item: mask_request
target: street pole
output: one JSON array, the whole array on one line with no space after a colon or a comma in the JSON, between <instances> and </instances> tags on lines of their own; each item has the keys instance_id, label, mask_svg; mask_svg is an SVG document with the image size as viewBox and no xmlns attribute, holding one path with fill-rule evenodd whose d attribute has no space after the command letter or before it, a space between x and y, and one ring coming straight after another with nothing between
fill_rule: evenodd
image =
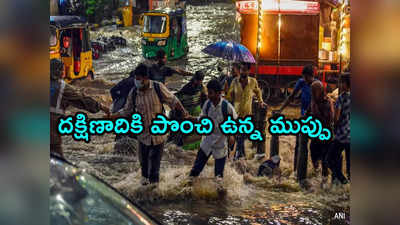
<instances>
[{"instance_id":1,"label":"street pole","mask_svg":"<svg viewBox=\"0 0 400 225\"><path fill-rule=\"evenodd\" d=\"M255 75L257 78L258 74L258 66L260 53L261 43L261 38L262 20L262 0L258 0L257 9L258 22L257 31L257 37L256 54L256 62Z\"/></svg>"}]
</instances>

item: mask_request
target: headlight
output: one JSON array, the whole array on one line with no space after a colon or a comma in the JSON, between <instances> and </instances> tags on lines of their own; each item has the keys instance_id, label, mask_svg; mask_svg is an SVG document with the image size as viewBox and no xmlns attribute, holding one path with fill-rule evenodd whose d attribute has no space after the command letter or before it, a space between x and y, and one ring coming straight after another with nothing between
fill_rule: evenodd
<instances>
[{"instance_id":1,"label":"headlight","mask_svg":"<svg viewBox=\"0 0 400 225\"><path fill-rule=\"evenodd\" d=\"M160 40L157 42L157 46L165 46L166 44L166 40Z\"/></svg>"},{"instance_id":2,"label":"headlight","mask_svg":"<svg viewBox=\"0 0 400 225\"><path fill-rule=\"evenodd\" d=\"M147 40L143 39L141 40L141 44L146 45L146 41Z\"/></svg>"}]
</instances>

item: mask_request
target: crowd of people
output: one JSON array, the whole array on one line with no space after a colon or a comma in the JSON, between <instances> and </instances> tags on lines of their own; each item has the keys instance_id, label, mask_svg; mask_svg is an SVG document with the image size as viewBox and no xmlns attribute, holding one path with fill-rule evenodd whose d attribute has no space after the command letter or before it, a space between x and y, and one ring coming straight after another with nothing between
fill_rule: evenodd
<instances>
[{"instance_id":1,"label":"crowd of people","mask_svg":"<svg viewBox=\"0 0 400 225\"><path fill-rule=\"evenodd\" d=\"M144 132L135 137L139 143L138 153L141 169L142 185L157 184L160 179L160 165L165 144L169 140L167 135L150 135L150 125L157 114L165 113L164 104L169 106L178 118L196 120L206 115L216 124L220 124L228 115L235 119L238 117L255 116L254 104L266 112L268 105L264 102L261 90L256 79L250 75L250 63L234 63L230 74L221 75L218 79L213 79L204 86L203 82L205 75L202 71L197 71L193 74L188 72L166 66L166 53L161 49L157 54L156 62L150 65L141 63L131 72L129 77L119 82L110 92L113 99L113 104L110 108L99 103L94 100L75 91L73 87L63 81L63 65L61 61L56 59L51 60L50 65L51 72L50 79L51 146L51 152L63 155L61 147L61 138L57 132L57 121L59 117L65 114L64 110L70 105L93 113L103 110L108 118L113 119L123 116L128 116L136 112L141 114L144 128ZM332 129L334 137L331 141L309 140L306 135L299 134L296 138L293 169L297 174L297 179L301 187L307 188L307 161L309 147L313 168L318 171L321 163L323 180L325 184L330 170L332 175L332 182L336 184L345 184L349 182L350 174L350 72L340 74L339 82L340 97L335 101L327 96L322 82L315 78L315 68L309 65L304 67L301 78L297 82L294 91L275 113L281 114L298 93L301 92L301 116L312 115L320 119L324 126ZM234 151L233 161L246 161L246 154L245 141L248 137L244 135L230 136L223 135L218 126L213 133L202 138L198 152L189 175L189 181L200 175L211 155L215 160L215 175L217 183L221 183L224 173L224 168L231 151ZM165 85L165 78L174 74L193 77L184 87L174 95ZM263 175L261 169L272 167L271 171L278 167L281 159L278 155L271 155L268 160L262 163L258 174ZM342 171L342 153L345 149L347 178ZM261 151L257 150L256 157L260 159L265 158L265 143L259 144L264 146ZM261 118L258 122L265 134L266 118ZM178 138L182 143L182 137Z\"/></svg>"}]
</instances>

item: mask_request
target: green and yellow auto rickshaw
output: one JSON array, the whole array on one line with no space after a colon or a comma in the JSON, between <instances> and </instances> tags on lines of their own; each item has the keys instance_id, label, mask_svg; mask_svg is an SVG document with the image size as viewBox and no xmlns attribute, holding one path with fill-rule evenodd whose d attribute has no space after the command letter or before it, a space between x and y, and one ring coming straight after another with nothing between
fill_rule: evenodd
<instances>
[{"instance_id":1,"label":"green and yellow auto rickshaw","mask_svg":"<svg viewBox=\"0 0 400 225\"><path fill-rule=\"evenodd\" d=\"M167 8L162 10L154 10L143 14L143 24L142 40L141 40L143 55L146 58L153 58L158 50L162 49L166 52L168 61L180 58L186 55L188 52L187 31L186 26L186 15L184 10L179 8L177 9L171 9Z\"/></svg>"}]
</instances>

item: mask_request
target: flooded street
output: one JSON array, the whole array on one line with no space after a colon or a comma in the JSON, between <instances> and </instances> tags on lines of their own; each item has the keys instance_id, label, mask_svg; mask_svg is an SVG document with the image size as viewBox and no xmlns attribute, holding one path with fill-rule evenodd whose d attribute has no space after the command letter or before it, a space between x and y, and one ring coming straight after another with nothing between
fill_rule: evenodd
<instances>
[{"instance_id":1,"label":"flooded street","mask_svg":"<svg viewBox=\"0 0 400 225\"><path fill-rule=\"evenodd\" d=\"M350 185L335 187L321 188L321 176L312 170L311 159L308 166L308 176L312 186L309 192L302 191L296 182L293 170L293 160L295 141L295 136L280 137L280 150L282 177L281 181L255 176L261 162L253 159L256 150L251 148L251 143L246 143L247 161L243 164L234 163L229 159L224 172L224 186L227 191L223 195L217 191L214 180L214 160L211 158L199 178L190 186L187 182L187 177L196 156L196 151L185 151L172 144L167 144L162 158L159 187L153 189L145 188L140 185L140 168L136 152L137 147L133 140L127 144L130 149L123 153L114 153L115 135L93 136L90 143L76 142L70 137L63 137L63 146L66 158L75 164L86 169L115 187L164 224L277 224L350 224ZM222 40L238 40L237 26L234 21L235 15L234 4L221 4L187 7L187 24L189 44L189 53L187 57L168 64L193 72L200 69L207 71L206 81L217 74L216 67L221 60L207 55L201 52L207 45ZM104 103L110 104L109 88L116 82L127 76L143 58L140 43L140 29L136 26L117 30L111 27L104 27L91 33L92 40L101 35L109 36L120 35L127 39L127 46L103 55L93 63L97 81L91 82L83 81L80 86L89 95ZM175 75L167 81L167 86L175 92L190 79ZM346 212L346 220L332 220L336 212ZM289 114L297 114L299 109L286 109ZM103 113L87 115L92 118L101 118ZM270 137L267 133L266 150L268 153ZM246 174L240 174L244 170Z\"/></svg>"},{"instance_id":2,"label":"flooded street","mask_svg":"<svg viewBox=\"0 0 400 225\"><path fill-rule=\"evenodd\" d=\"M235 13L235 9L233 4L216 4L211 6L187 6L187 26L188 34L189 52L186 57L167 63L171 66L183 69L193 73L198 70L206 70L208 75L217 75L216 65L219 63L227 63L218 58L212 57L200 51L208 45L220 40L239 40L238 29L234 19ZM143 60L140 39L140 26L116 29L110 26L101 28L91 33L91 38L95 39L100 36L106 36L108 37L113 35L122 36L127 39L127 47L121 48L104 55L98 60L94 60L94 66L97 77L114 82L128 76L129 72L134 69L137 64ZM175 76L169 80L168 85L170 88L177 89L184 84L189 78L180 79L183 77Z\"/></svg>"}]
</instances>

